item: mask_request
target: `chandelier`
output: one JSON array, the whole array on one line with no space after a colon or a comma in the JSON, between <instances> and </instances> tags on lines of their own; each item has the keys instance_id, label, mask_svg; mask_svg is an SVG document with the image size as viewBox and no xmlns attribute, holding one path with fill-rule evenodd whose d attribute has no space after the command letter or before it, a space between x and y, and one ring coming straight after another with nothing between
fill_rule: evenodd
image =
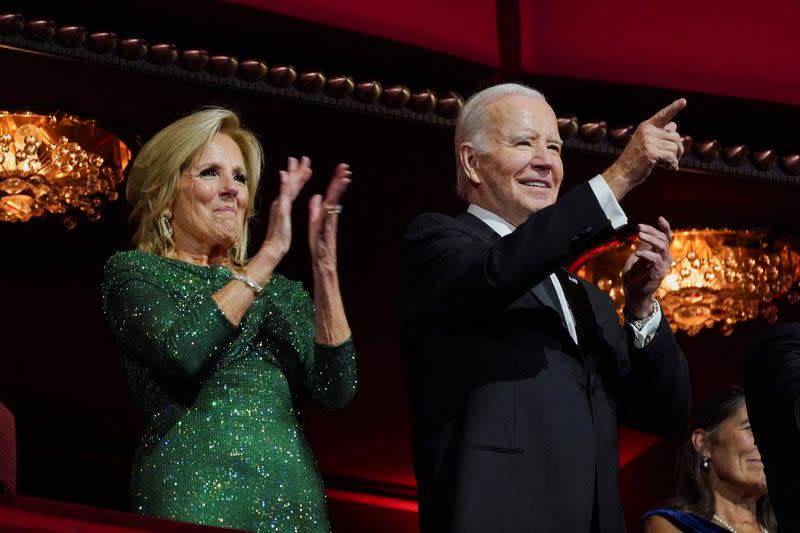
<instances>
[{"instance_id":1,"label":"chandelier","mask_svg":"<svg viewBox=\"0 0 800 533\"><path fill-rule=\"evenodd\" d=\"M762 316L769 324L777 321L777 307L771 302L785 294L791 303L800 302L800 294L791 288L800 280L800 256L786 240L770 239L766 231L722 229L690 229L674 231L671 246L673 261L670 269L655 295L659 301L673 331L681 330L692 336L719 323L721 333L726 336L732 334L734 323ZM578 259L571 269L581 276L593 282L611 297L621 317L624 304L624 295L620 273L627 259L636 247L635 238L630 237L596 248Z\"/></svg>"},{"instance_id":2,"label":"chandelier","mask_svg":"<svg viewBox=\"0 0 800 533\"><path fill-rule=\"evenodd\" d=\"M70 230L77 225L76 215L82 212L89 221L97 221L101 216L99 208L105 200L112 201L118 198L117 186L124 180L123 172L132 157L129 149L119 138L97 126L94 121L63 114L40 115L28 112L14 113L0 111L0 221L21 222L50 213L64 216L63 223Z\"/></svg>"}]
</instances>

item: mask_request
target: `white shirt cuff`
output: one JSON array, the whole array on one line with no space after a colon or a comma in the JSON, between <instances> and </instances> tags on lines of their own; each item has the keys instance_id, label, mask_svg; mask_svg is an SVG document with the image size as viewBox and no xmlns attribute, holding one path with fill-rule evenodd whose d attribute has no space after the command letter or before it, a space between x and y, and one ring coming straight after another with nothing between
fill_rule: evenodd
<instances>
[{"instance_id":1,"label":"white shirt cuff","mask_svg":"<svg viewBox=\"0 0 800 533\"><path fill-rule=\"evenodd\" d=\"M654 337L660 324L662 315L661 307L660 305L656 305L655 311L639 329L630 322L626 320L626 323L634 333L634 346L637 348L643 348L650 344Z\"/></svg>"},{"instance_id":2,"label":"white shirt cuff","mask_svg":"<svg viewBox=\"0 0 800 533\"><path fill-rule=\"evenodd\" d=\"M614 230L616 230L628 223L628 219L602 175L597 175L588 182L597 199L599 204L609 220Z\"/></svg>"}]
</instances>

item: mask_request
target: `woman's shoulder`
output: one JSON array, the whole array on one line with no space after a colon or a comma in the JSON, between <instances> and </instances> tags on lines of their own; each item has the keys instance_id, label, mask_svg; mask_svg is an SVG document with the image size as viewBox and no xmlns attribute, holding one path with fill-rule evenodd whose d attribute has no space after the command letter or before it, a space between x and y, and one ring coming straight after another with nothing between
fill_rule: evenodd
<instances>
[{"instance_id":1,"label":"woman's shoulder","mask_svg":"<svg viewBox=\"0 0 800 533\"><path fill-rule=\"evenodd\" d=\"M654 512L650 512L643 518L641 531L644 533L663 533L680 532L681 530L676 527L666 516Z\"/></svg>"},{"instance_id":2,"label":"woman's shoulder","mask_svg":"<svg viewBox=\"0 0 800 533\"><path fill-rule=\"evenodd\" d=\"M132 249L134 250L121 250L115 253L106 260L106 268L115 268L135 266L145 264L152 264L162 258L151 252L147 252L140 250Z\"/></svg>"},{"instance_id":3,"label":"woman's shoulder","mask_svg":"<svg viewBox=\"0 0 800 533\"><path fill-rule=\"evenodd\" d=\"M163 257L151 252L134 249L116 252L106 260L103 271L103 282L106 287L114 287L132 281L138 280L151 282L161 279L171 278L174 276L166 275L171 271L175 271L175 275L179 276L181 271L186 269L183 262ZM184 264L191 267L188 263Z\"/></svg>"},{"instance_id":4,"label":"woman's shoulder","mask_svg":"<svg viewBox=\"0 0 800 533\"><path fill-rule=\"evenodd\" d=\"M682 531L676 527L664 516L657 514L650 514L642 522L642 533L672 533L676 531Z\"/></svg>"},{"instance_id":5,"label":"woman's shoulder","mask_svg":"<svg viewBox=\"0 0 800 533\"><path fill-rule=\"evenodd\" d=\"M134 250L119 251L115 253L107 259L104 268L104 274L106 279L126 273L134 272L151 268L157 268L162 262L162 258L150 252L146 252L141 250L133 249Z\"/></svg>"},{"instance_id":6,"label":"woman's shoulder","mask_svg":"<svg viewBox=\"0 0 800 533\"><path fill-rule=\"evenodd\" d=\"M645 533L669 533L674 532L699 533L714 533L720 531L719 527L703 517L690 512L672 508L660 508L647 512L642 518L642 531Z\"/></svg>"},{"instance_id":7,"label":"woman's shoulder","mask_svg":"<svg viewBox=\"0 0 800 533\"><path fill-rule=\"evenodd\" d=\"M116 299L127 284L138 279L144 279L148 276L144 272L148 269L144 266L150 259L147 253L137 250L129 250L116 252L106 260L103 269L103 276L101 286L101 293L103 298L104 308L108 306L110 301Z\"/></svg>"},{"instance_id":8,"label":"woman's shoulder","mask_svg":"<svg viewBox=\"0 0 800 533\"><path fill-rule=\"evenodd\" d=\"M104 273L106 277L113 273L117 273L122 270L133 268L145 262L149 261L149 255L155 255L133 249L133 250L117 251L106 260L104 267Z\"/></svg>"}]
</instances>

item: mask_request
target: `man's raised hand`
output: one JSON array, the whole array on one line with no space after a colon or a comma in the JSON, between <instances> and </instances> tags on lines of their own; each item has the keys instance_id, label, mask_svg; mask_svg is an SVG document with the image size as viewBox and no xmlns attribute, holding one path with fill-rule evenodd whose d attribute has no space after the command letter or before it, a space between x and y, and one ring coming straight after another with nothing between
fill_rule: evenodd
<instances>
[{"instance_id":1,"label":"man's raised hand","mask_svg":"<svg viewBox=\"0 0 800 533\"><path fill-rule=\"evenodd\" d=\"M686 99L681 98L660 110L638 126L619 158L602 174L617 199L621 200L629 191L646 180L653 168L658 165L673 170L678 170L680 160L684 151L682 140L677 131L677 125L673 120L676 114L687 106Z\"/></svg>"}]
</instances>

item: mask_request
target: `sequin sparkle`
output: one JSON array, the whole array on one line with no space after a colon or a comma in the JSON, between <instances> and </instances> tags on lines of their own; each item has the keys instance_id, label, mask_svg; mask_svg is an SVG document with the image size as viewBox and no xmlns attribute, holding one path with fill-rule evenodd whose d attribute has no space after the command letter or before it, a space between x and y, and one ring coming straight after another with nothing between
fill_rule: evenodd
<instances>
[{"instance_id":1,"label":"sequin sparkle","mask_svg":"<svg viewBox=\"0 0 800 533\"><path fill-rule=\"evenodd\" d=\"M355 354L351 340L334 348L314 344L313 303L301 284L275 274L236 329L226 319L210 296L230 281L229 271L221 266L199 266L138 251L116 253L106 264L103 286L104 312L122 354L135 400L145 415L146 428L134 459L130 485L131 507L139 513L190 522L264 532L326 532L330 530L321 476L301 426L301 403L306 396L326 407L337 408L349 403L356 389Z\"/></svg>"}]
</instances>

